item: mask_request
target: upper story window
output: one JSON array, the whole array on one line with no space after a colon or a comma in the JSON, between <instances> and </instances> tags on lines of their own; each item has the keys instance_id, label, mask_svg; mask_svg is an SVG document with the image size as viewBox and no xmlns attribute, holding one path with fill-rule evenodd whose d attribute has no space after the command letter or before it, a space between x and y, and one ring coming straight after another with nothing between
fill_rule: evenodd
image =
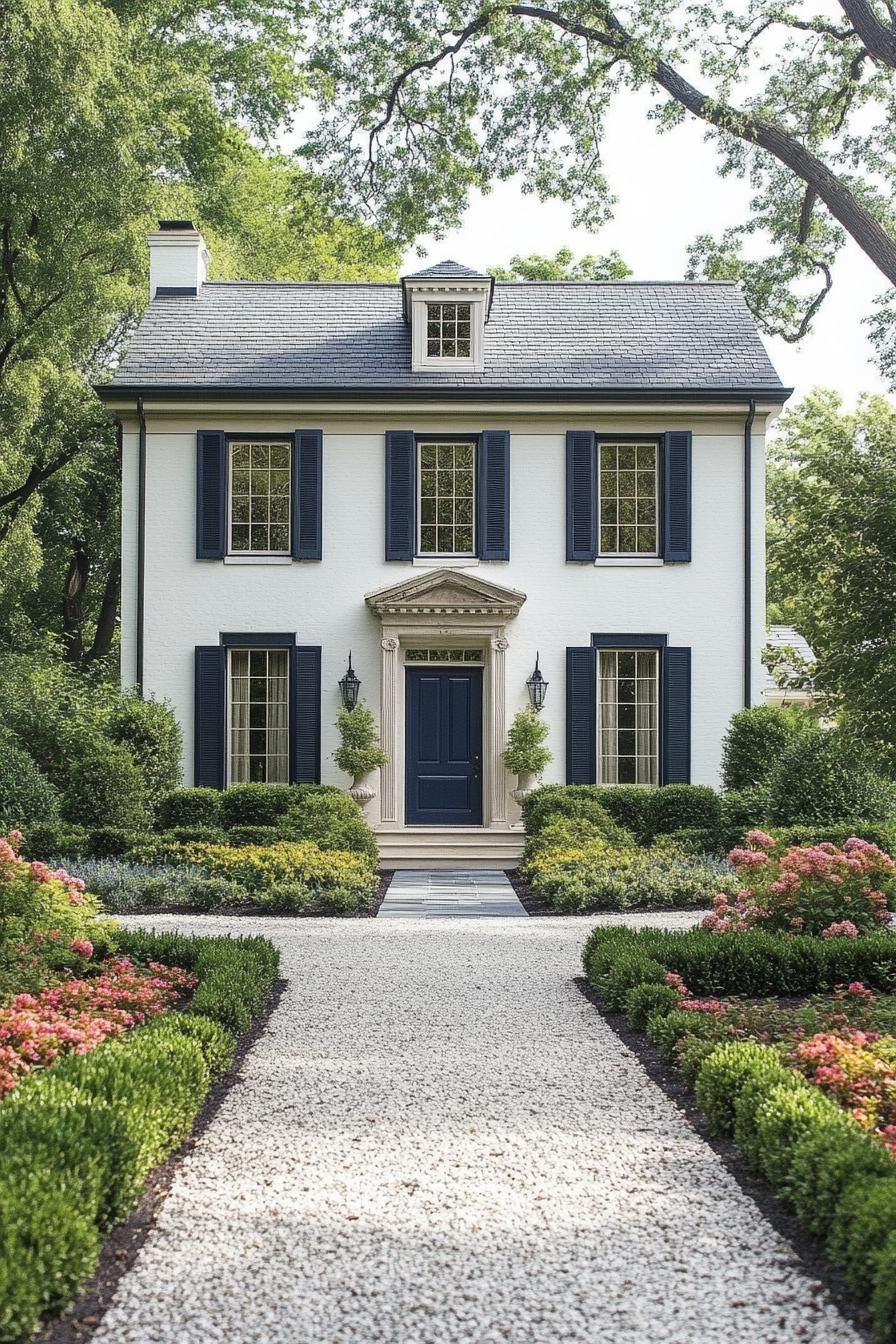
<instances>
[{"instance_id":1,"label":"upper story window","mask_svg":"<svg viewBox=\"0 0 896 1344\"><path fill-rule=\"evenodd\" d=\"M474 556L476 552L475 520L476 512L476 448L472 442L424 442L418 443L418 495L417 506L418 528L418 554L426 555Z\"/></svg>"},{"instance_id":2,"label":"upper story window","mask_svg":"<svg viewBox=\"0 0 896 1344\"><path fill-rule=\"evenodd\" d=\"M229 547L230 553L252 555L289 555L291 548L291 498L292 446L289 441L247 441L233 440L230 444L229 503L230 538Z\"/></svg>"},{"instance_id":3,"label":"upper story window","mask_svg":"<svg viewBox=\"0 0 896 1344\"><path fill-rule=\"evenodd\" d=\"M472 305L468 303L439 303L427 303L427 334L426 349L428 358L451 359L470 359L472 354Z\"/></svg>"},{"instance_id":4,"label":"upper story window","mask_svg":"<svg viewBox=\"0 0 896 1344\"><path fill-rule=\"evenodd\" d=\"M607 440L598 443L598 553L603 556L631 556L654 557L659 556L659 445L657 441L632 443Z\"/></svg>"}]
</instances>

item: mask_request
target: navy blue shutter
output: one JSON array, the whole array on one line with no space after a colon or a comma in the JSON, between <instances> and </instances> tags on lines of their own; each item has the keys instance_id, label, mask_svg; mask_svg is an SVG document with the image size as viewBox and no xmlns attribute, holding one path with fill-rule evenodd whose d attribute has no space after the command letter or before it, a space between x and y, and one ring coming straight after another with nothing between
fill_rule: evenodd
<instances>
[{"instance_id":1,"label":"navy blue shutter","mask_svg":"<svg viewBox=\"0 0 896 1344\"><path fill-rule=\"evenodd\" d=\"M222 789L225 784L226 697L225 691L226 651L221 645L195 647L194 732L194 785Z\"/></svg>"},{"instance_id":2,"label":"navy blue shutter","mask_svg":"<svg viewBox=\"0 0 896 1344\"><path fill-rule=\"evenodd\" d=\"M197 500L196 553L197 559L223 559L227 544L226 511L227 485L227 464L225 434L219 431L199 431L197 435Z\"/></svg>"},{"instance_id":3,"label":"navy blue shutter","mask_svg":"<svg viewBox=\"0 0 896 1344\"><path fill-rule=\"evenodd\" d=\"M483 432L480 438L478 461L478 553L482 560L510 560L510 435L508 431L490 430Z\"/></svg>"},{"instance_id":4,"label":"navy blue shutter","mask_svg":"<svg viewBox=\"0 0 896 1344\"><path fill-rule=\"evenodd\" d=\"M590 647L568 647L566 651L566 779L568 784L592 784L596 782L597 693L596 680L597 654L595 648Z\"/></svg>"},{"instance_id":5,"label":"navy blue shutter","mask_svg":"<svg viewBox=\"0 0 896 1344\"><path fill-rule=\"evenodd\" d=\"M663 501L664 535L663 558L669 562L689 562L691 558L691 479L692 433L688 431L669 431L664 436L663 466L664 470L664 497Z\"/></svg>"},{"instance_id":6,"label":"navy blue shutter","mask_svg":"<svg viewBox=\"0 0 896 1344\"><path fill-rule=\"evenodd\" d=\"M662 653L662 690L661 725L662 747L662 784L690 783L691 700L691 649L683 647L667 647Z\"/></svg>"},{"instance_id":7,"label":"navy blue shutter","mask_svg":"<svg viewBox=\"0 0 896 1344\"><path fill-rule=\"evenodd\" d=\"M322 560L322 430L298 430L294 432L292 486L292 556L298 560Z\"/></svg>"},{"instance_id":8,"label":"navy blue shutter","mask_svg":"<svg viewBox=\"0 0 896 1344\"><path fill-rule=\"evenodd\" d=\"M415 516L416 450L415 437L412 431L403 430L386 432L385 515L386 537L385 560L412 560L415 552Z\"/></svg>"},{"instance_id":9,"label":"navy blue shutter","mask_svg":"<svg viewBox=\"0 0 896 1344\"><path fill-rule=\"evenodd\" d=\"M320 781L321 759L321 650L319 646L295 646L291 651L290 710L291 783L316 783Z\"/></svg>"},{"instance_id":10,"label":"navy blue shutter","mask_svg":"<svg viewBox=\"0 0 896 1344\"><path fill-rule=\"evenodd\" d=\"M568 431L566 437L566 472L567 518L566 561L593 561L597 554L597 486L596 437L593 431Z\"/></svg>"}]
</instances>

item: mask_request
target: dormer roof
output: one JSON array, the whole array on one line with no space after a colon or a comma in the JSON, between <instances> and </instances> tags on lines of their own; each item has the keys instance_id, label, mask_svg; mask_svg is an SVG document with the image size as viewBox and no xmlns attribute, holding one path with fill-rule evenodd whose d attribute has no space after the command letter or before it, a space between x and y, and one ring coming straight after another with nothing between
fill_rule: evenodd
<instances>
[{"instance_id":1,"label":"dormer roof","mask_svg":"<svg viewBox=\"0 0 896 1344\"><path fill-rule=\"evenodd\" d=\"M406 276L402 280L419 281L448 278L459 279L471 279L488 281L494 279L490 274L477 271L453 260L446 260Z\"/></svg>"}]
</instances>

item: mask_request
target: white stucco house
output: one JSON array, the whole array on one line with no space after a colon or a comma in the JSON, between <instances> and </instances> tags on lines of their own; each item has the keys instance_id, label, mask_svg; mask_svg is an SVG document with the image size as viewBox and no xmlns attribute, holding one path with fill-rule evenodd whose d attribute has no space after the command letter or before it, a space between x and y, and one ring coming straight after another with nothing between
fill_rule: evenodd
<instances>
[{"instance_id":1,"label":"white stucco house","mask_svg":"<svg viewBox=\"0 0 896 1344\"><path fill-rule=\"evenodd\" d=\"M188 222L166 220L150 238L151 302L116 376L100 393L123 429L122 679L174 704L183 726L185 781L222 788L237 780L346 782L332 765L340 682L350 657L390 755L368 809L387 863L442 857L500 863L520 853L519 813L501 760L510 718L527 700L527 682L537 661L548 686L544 707L554 759L546 781L717 784L721 740L731 713L764 693L764 431L787 397L736 285L725 283L505 283L450 261L390 283L211 283L204 240Z\"/></svg>"}]
</instances>

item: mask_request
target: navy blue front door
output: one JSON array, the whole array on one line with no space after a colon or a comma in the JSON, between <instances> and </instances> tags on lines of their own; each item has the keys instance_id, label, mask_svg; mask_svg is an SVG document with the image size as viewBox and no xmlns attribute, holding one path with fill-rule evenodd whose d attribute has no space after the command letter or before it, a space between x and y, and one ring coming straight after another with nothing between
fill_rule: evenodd
<instances>
[{"instance_id":1,"label":"navy blue front door","mask_svg":"<svg viewBox=\"0 0 896 1344\"><path fill-rule=\"evenodd\" d=\"M406 757L406 821L411 824L482 825L482 668L421 667L407 668Z\"/></svg>"}]
</instances>

